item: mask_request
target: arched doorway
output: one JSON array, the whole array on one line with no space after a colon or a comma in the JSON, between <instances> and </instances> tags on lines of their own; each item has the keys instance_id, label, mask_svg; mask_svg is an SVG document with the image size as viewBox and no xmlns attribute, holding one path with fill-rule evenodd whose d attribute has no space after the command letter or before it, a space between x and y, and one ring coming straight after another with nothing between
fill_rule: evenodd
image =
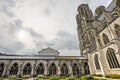
<instances>
[{"instance_id":1,"label":"arched doorway","mask_svg":"<svg viewBox=\"0 0 120 80\"><path fill-rule=\"evenodd\" d=\"M31 75L32 68L30 63L27 63L24 68L23 71L23 75Z\"/></svg>"},{"instance_id":2,"label":"arched doorway","mask_svg":"<svg viewBox=\"0 0 120 80\"><path fill-rule=\"evenodd\" d=\"M57 68L55 64L53 63L51 63L49 67L49 76L52 76L57 74Z\"/></svg>"},{"instance_id":3,"label":"arched doorway","mask_svg":"<svg viewBox=\"0 0 120 80\"><path fill-rule=\"evenodd\" d=\"M0 63L0 78L2 76L4 69L4 63Z\"/></svg>"},{"instance_id":4,"label":"arched doorway","mask_svg":"<svg viewBox=\"0 0 120 80\"><path fill-rule=\"evenodd\" d=\"M36 70L36 74L39 75L44 75L44 69L45 71L44 66L44 64L42 63L40 63L37 68Z\"/></svg>"},{"instance_id":5,"label":"arched doorway","mask_svg":"<svg viewBox=\"0 0 120 80\"><path fill-rule=\"evenodd\" d=\"M73 76L80 76L80 70L77 64L75 63L74 63L72 68L73 74Z\"/></svg>"},{"instance_id":6,"label":"arched doorway","mask_svg":"<svg viewBox=\"0 0 120 80\"><path fill-rule=\"evenodd\" d=\"M11 66L9 73L9 75L17 75L18 71L18 65L19 64L15 63Z\"/></svg>"},{"instance_id":7,"label":"arched doorway","mask_svg":"<svg viewBox=\"0 0 120 80\"><path fill-rule=\"evenodd\" d=\"M66 63L64 63L61 67L60 71L61 69L61 76L68 76L68 67Z\"/></svg>"}]
</instances>

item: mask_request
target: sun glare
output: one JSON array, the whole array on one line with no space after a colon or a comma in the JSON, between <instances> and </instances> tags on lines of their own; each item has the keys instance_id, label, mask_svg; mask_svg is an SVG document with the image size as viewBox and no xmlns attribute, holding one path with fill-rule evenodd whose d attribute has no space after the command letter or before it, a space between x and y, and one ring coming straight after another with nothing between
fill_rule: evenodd
<instances>
[{"instance_id":1,"label":"sun glare","mask_svg":"<svg viewBox=\"0 0 120 80\"><path fill-rule=\"evenodd\" d=\"M19 31L17 36L19 37L17 38L24 39L26 38L26 34L25 31L21 30Z\"/></svg>"}]
</instances>

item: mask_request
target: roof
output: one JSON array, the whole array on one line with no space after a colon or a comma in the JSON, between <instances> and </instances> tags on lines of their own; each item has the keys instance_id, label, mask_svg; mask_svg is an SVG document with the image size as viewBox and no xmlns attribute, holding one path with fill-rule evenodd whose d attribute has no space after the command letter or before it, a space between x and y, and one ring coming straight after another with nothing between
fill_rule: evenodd
<instances>
[{"instance_id":1,"label":"roof","mask_svg":"<svg viewBox=\"0 0 120 80\"><path fill-rule=\"evenodd\" d=\"M46 56L50 55L48 56L58 56L59 54L59 52L58 51L53 49L50 47L48 47L48 48L40 50L38 53L38 55L42 55Z\"/></svg>"},{"instance_id":2,"label":"roof","mask_svg":"<svg viewBox=\"0 0 120 80\"><path fill-rule=\"evenodd\" d=\"M109 12L112 12L113 10L116 6L116 2L113 0L111 3L105 10ZM98 20L103 21L104 19L104 14L102 14L98 19Z\"/></svg>"},{"instance_id":3,"label":"roof","mask_svg":"<svg viewBox=\"0 0 120 80\"><path fill-rule=\"evenodd\" d=\"M86 59L86 58L79 56L16 56L18 57L14 56L5 55L1 56L0 55L0 60L9 60L7 59L12 60L19 60L20 59L27 60L31 59L29 60L42 60L40 59L44 60L57 59L70 59L68 60L72 59L71 60L75 59L79 60L82 59Z\"/></svg>"}]
</instances>

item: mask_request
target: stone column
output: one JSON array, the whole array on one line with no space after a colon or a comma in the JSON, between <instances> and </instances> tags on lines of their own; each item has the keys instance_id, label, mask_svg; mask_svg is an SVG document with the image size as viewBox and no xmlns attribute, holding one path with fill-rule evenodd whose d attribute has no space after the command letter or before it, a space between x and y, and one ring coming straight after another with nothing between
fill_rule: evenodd
<instances>
[{"instance_id":1,"label":"stone column","mask_svg":"<svg viewBox=\"0 0 120 80\"><path fill-rule=\"evenodd\" d=\"M61 72L60 70L60 66L58 64L58 71L57 75L60 76Z\"/></svg>"},{"instance_id":2,"label":"stone column","mask_svg":"<svg viewBox=\"0 0 120 80\"><path fill-rule=\"evenodd\" d=\"M35 68L35 64L32 65L31 77L33 77Z\"/></svg>"},{"instance_id":3,"label":"stone column","mask_svg":"<svg viewBox=\"0 0 120 80\"><path fill-rule=\"evenodd\" d=\"M17 73L18 77L19 77L23 76L21 75L22 69L22 63L20 63L18 70L18 75Z\"/></svg>"},{"instance_id":4,"label":"stone column","mask_svg":"<svg viewBox=\"0 0 120 80\"><path fill-rule=\"evenodd\" d=\"M10 70L10 69L10 64L8 65L7 66L5 74L8 78Z\"/></svg>"},{"instance_id":5,"label":"stone column","mask_svg":"<svg viewBox=\"0 0 120 80\"><path fill-rule=\"evenodd\" d=\"M82 75L84 75L85 74L84 67L83 63L81 67Z\"/></svg>"},{"instance_id":6,"label":"stone column","mask_svg":"<svg viewBox=\"0 0 120 80\"><path fill-rule=\"evenodd\" d=\"M21 74L21 63L18 67L18 71L17 75L20 76Z\"/></svg>"},{"instance_id":7,"label":"stone column","mask_svg":"<svg viewBox=\"0 0 120 80\"><path fill-rule=\"evenodd\" d=\"M70 76L73 76L72 67L72 65L69 61L68 64L69 72Z\"/></svg>"},{"instance_id":8,"label":"stone column","mask_svg":"<svg viewBox=\"0 0 120 80\"><path fill-rule=\"evenodd\" d=\"M4 70L2 76L4 77L6 74L8 64L6 64L4 68Z\"/></svg>"},{"instance_id":9,"label":"stone column","mask_svg":"<svg viewBox=\"0 0 120 80\"><path fill-rule=\"evenodd\" d=\"M48 72L47 67L45 67L44 76L47 76L48 73L47 70Z\"/></svg>"},{"instance_id":10,"label":"stone column","mask_svg":"<svg viewBox=\"0 0 120 80\"><path fill-rule=\"evenodd\" d=\"M45 66L44 76L48 76L48 63L44 64Z\"/></svg>"}]
</instances>

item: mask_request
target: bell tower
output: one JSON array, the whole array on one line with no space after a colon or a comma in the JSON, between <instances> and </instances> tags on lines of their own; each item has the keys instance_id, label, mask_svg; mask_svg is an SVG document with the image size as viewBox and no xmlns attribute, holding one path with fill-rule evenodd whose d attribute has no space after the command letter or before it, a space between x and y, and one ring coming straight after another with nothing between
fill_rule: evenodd
<instances>
[{"instance_id":1,"label":"bell tower","mask_svg":"<svg viewBox=\"0 0 120 80\"><path fill-rule=\"evenodd\" d=\"M89 50L89 47L91 40L95 39L94 38L94 30L92 26L92 22L94 21L94 17L92 11L89 7L88 4L83 4L79 6L78 9L78 13L76 17L77 24L77 28L78 32L79 42L80 43L79 46L80 44L81 55L87 57L87 54Z\"/></svg>"}]
</instances>

